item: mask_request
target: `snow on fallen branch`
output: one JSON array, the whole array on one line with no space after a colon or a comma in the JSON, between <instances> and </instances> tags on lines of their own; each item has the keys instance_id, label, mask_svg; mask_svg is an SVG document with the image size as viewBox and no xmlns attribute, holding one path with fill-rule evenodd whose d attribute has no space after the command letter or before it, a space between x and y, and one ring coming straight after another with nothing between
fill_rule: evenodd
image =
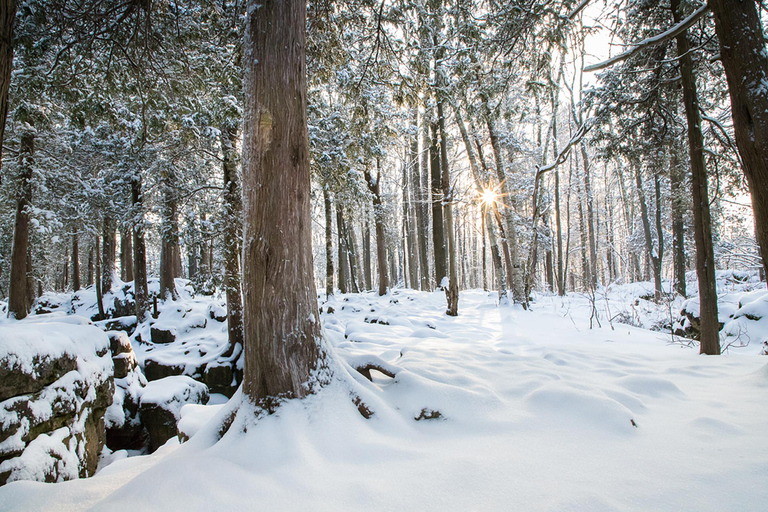
<instances>
[{"instance_id":1,"label":"snow on fallen branch","mask_svg":"<svg viewBox=\"0 0 768 512\"><path fill-rule=\"evenodd\" d=\"M639 42L628 50L616 56L599 63L584 67L584 72L590 72L603 69L625 60L633 56L644 49L657 45L675 37L685 31L700 19L705 14L708 9L707 3L701 6L689 16L663 33L648 38Z\"/></svg>"}]
</instances>

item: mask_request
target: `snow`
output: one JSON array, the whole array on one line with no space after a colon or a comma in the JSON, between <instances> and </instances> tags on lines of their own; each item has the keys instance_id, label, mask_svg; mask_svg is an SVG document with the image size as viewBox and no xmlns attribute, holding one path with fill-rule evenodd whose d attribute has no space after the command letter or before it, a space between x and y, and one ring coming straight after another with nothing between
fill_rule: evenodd
<instances>
[{"instance_id":1,"label":"snow","mask_svg":"<svg viewBox=\"0 0 768 512\"><path fill-rule=\"evenodd\" d=\"M160 406L164 409L174 414L177 419L181 419L181 408L187 404L196 403L202 401L207 402L208 398L208 391L207 386L188 377L189 376L171 376L149 382L141 393L141 404L152 404Z\"/></svg>"},{"instance_id":2,"label":"snow","mask_svg":"<svg viewBox=\"0 0 768 512\"><path fill-rule=\"evenodd\" d=\"M672 342L671 334L608 321L610 312L626 311L644 325L657 323L673 306L635 305L639 284L597 292L602 328L588 328L592 304L588 296L538 296L529 311L496 304L496 293L462 292L459 317L444 316L444 294L397 290L382 298L372 293L332 297L320 315L333 358L334 380L314 396L284 403L274 415L257 415L250 406L242 406L226 436L215 442L220 427L242 401L239 392L227 404L181 406L181 430L193 438L180 446L173 440L152 455L125 458L116 451L113 462L92 478L52 485L18 481L0 488L0 510L178 510L241 509L290 510L419 510L764 510L768 497L768 449L763 438L768 416L764 395L768 389L768 359L760 355L757 343L730 350L725 357L700 356L697 349ZM765 294L736 290L733 297L753 293L741 308L756 309L768 318ZM141 399L177 396L171 385L150 383ZM378 365L395 375L394 379L371 369L371 382L354 369L367 364ZM357 395L374 414L365 420L353 402ZM739 316L752 327L762 323Z\"/></svg>"}]
</instances>

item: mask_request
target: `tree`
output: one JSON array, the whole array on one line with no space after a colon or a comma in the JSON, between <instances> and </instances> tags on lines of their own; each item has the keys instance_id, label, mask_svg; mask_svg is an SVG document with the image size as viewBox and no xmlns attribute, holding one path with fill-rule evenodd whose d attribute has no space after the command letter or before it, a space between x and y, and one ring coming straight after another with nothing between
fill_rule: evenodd
<instances>
[{"instance_id":1,"label":"tree","mask_svg":"<svg viewBox=\"0 0 768 512\"><path fill-rule=\"evenodd\" d=\"M318 368L325 365L313 272L311 241L309 146L307 127L305 40L306 0L268 1L258 5L256 0L249 0L247 12L244 51L245 74L245 118L243 144L244 246L243 276L244 304L243 316L245 345L244 392L252 400L268 405L273 398L302 397L313 391L317 382Z\"/></svg>"},{"instance_id":2,"label":"tree","mask_svg":"<svg viewBox=\"0 0 768 512\"><path fill-rule=\"evenodd\" d=\"M763 268L768 276L768 89L765 85L768 75L768 58L757 2L753 0L744 0L737 2L722 0L710 0L708 4L714 13L716 31L720 44L720 57L727 77L736 142L740 154L744 172L749 185L755 221L756 237L761 250Z\"/></svg>"}]
</instances>

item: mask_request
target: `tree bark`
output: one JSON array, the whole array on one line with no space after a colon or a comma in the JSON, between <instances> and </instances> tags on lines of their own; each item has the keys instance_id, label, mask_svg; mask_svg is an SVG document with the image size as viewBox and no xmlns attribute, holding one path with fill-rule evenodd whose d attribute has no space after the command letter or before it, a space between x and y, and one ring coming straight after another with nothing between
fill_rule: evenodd
<instances>
[{"instance_id":1,"label":"tree bark","mask_svg":"<svg viewBox=\"0 0 768 512\"><path fill-rule=\"evenodd\" d=\"M144 234L143 199L141 183L141 176L135 175L131 180L131 188L133 215L133 224L131 228L133 240L132 244L133 252L134 276L134 290L136 309L136 313L138 322L144 321L148 310L148 290L146 264L146 250Z\"/></svg>"},{"instance_id":2,"label":"tree bark","mask_svg":"<svg viewBox=\"0 0 768 512\"><path fill-rule=\"evenodd\" d=\"M633 165L642 223L647 254L650 257L654 280L655 290L655 301L660 301L662 296L661 269L661 249L654 246L650 225L650 220L645 193L644 191L639 163L635 162ZM658 241L661 242L660 232Z\"/></svg>"},{"instance_id":3,"label":"tree bark","mask_svg":"<svg viewBox=\"0 0 768 512\"><path fill-rule=\"evenodd\" d=\"M345 233L345 229L343 217L342 207L337 200L336 207L338 247L338 272L339 276L338 280L339 291L344 294L348 292L349 274L349 251L347 245L347 238Z\"/></svg>"},{"instance_id":4,"label":"tree bark","mask_svg":"<svg viewBox=\"0 0 768 512\"><path fill-rule=\"evenodd\" d=\"M699 286L700 318L700 354L720 355L718 310L714 254L713 250L711 220L708 193L708 182L703 151L703 139L693 63L690 54L690 44L685 32L677 37L678 50L683 88L684 102L688 127L688 141L692 175L694 223L694 235L697 251L697 259L696 263ZM677 23L682 17L679 0L671 0L672 12ZM734 121L736 121L736 110L741 107L734 104ZM764 49L764 44L761 40L760 46ZM737 10L736 6L732 5L733 10Z\"/></svg>"},{"instance_id":5,"label":"tree bark","mask_svg":"<svg viewBox=\"0 0 768 512\"><path fill-rule=\"evenodd\" d=\"M121 279L126 282L134 281L133 270L133 255L132 238L130 229L124 227L120 232L121 241L120 246Z\"/></svg>"},{"instance_id":6,"label":"tree bark","mask_svg":"<svg viewBox=\"0 0 768 512\"><path fill-rule=\"evenodd\" d=\"M323 186L323 191L325 222L325 246L326 268L326 280L325 284L326 290L326 299L334 294L334 275L333 252L333 245L332 226L333 222L332 201L327 186Z\"/></svg>"},{"instance_id":7,"label":"tree bark","mask_svg":"<svg viewBox=\"0 0 768 512\"><path fill-rule=\"evenodd\" d=\"M685 259L685 233L683 217L684 213L684 187L685 177L679 152L676 143L672 149L672 156L670 166L670 184L672 199L671 214L673 237L674 281L674 288L682 297L686 297L686 285L685 274L686 270Z\"/></svg>"},{"instance_id":8,"label":"tree bark","mask_svg":"<svg viewBox=\"0 0 768 512\"><path fill-rule=\"evenodd\" d=\"M90 286L94 284L94 251L92 245L89 249L87 267L87 286Z\"/></svg>"},{"instance_id":9,"label":"tree bark","mask_svg":"<svg viewBox=\"0 0 768 512\"><path fill-rule=\"evenodd\" d=\"M380 180L381 176L380 159L376 159L377 173L374 180L367 167L364 170L365 179L372 196L376 237L376 244L378 275L379 279L378 292L380 296L386 295L389 283L387 255L385 235L384 218L380 189Z\"/></svg>"},{"instance_id":10,"label":"tree bark","mask_svg":"<svg viewBox=\"0 0 768 512\"><path fill-rule=\"evenodd\" d=\"M311 232L309 148L307 126L305 41L306 0L289 0L258 3L254 0L248 3L245 36L245 118L243 179L245 220L244 233L244 300L245 363L243 390L247 397L268 406L276 405L269 399L300 397L312 392L320 381L318 375L327 375L329 371L317 372L324 358L312 262Z\"/></svg>"},{"instance_id":11,"label":"tree bark","mask_svg":"<svg viewBox=\"0 0 768 512\"><path fill-rule=\"evenodd\" d=\"M101 264L102 270L101 278L102 282L102 293L108 293L111 291L115 275L116 247L116 224L114 218L111 214L105 214L102 226L102 233L103 237L102 242Z\"/></svg>"},{"instance_id":12,"label":"tree bark","mask_svg":"<svg viewBox=\"0 0 768 512\"><path fill-rule=\"evenodd\" d=\"M429 151L430 159L430 171L432 218L432 234L434 250L434 256L435 282L437 287L443 287L443 278L447 277L446 260L446 253L445 234L442 201L443 194L442 187L442 177L440 169L440 158L438 132L438 125L436 121L431 124L431 138Z\"/></svg>"},{"instance_id":13,"label":"tree bark","mask_svg":"<svg viewBox=\"0 0 768 512\"><path fill-rule=\"evenodd\" d=\"M35 133L31 130L21 134L19 154L19 167L20 171L16 209L15 223L11 261L8 313L9 318L22 319L26 317L30 309L29 293L34 291L27 289L27 260L29 245L29 230L30 216L28 210L32 194L32 173L35 138Z\"/></svg>"},{"instance_id":14,"label":"tree bark","mask_svg":"<svg viewBox=\"0 0 768 512\"><path fill-rule=\"evenodd\" d=\"M174 175L164 176L161 235L160 274L160 288L159 299L177 300L178 296L174 279L178 277L176 260L179 255L179 243L177 201L173 187Z\"/></svg>"},{"instance_id":15,"label":"tree bark","mask_svg":"<svg viewBox=\"0 0 768 512\"><path fill-rule=\"evenodd\" d=\"M95 250L96 255L95 260L96 274L95 281L96 295L99 320L104 320L106 317L103 302L103 271L101 252L99 248L99 239L98 235L96 239Z\"/></svg>"},{"instance_id":16,"label":"tree bark","mask_svg":"<svg viewBox=\"0 0 768 512\"><path fill-rule=\"evenodd\" d=\"M223 233L224 271L224 288L226 293L229 347L225 353L229 357L238 344L243 345L243 310L241 290L241 276L239 259L241 251L240 241L242 234L242 197L237 174L237 164L238 156L236 148L237 140L237 126L226 126L221 131L221 141L223 160L222 169L223 173L225 214L226 220Z\"/></svg>"},{"instance_id":17,"label":"tree bark","mask_svg":"<svg viewBox=\"0 0 768 512\"><path fill-rule=\"evenodd\" d=\"M768 89L765 85L768 74L768 62L758 6L756 0L745 0L737 2L729 0L711 0L707 3L714 13L716 31L720 44L720 55L728 83L736 143L741 159L751 195L757 241L760 246L763 268L768 276ZM699 207L697 202L694 211Z\"/></svg>"},{"instance_id":18,"label":"tree bark","mask_svg":"<svg viewBox=\"0 0 768 512\"><path fill-rule=\"evenodd\" d=\"M4 132L8 113L9 95L9 89L13 65L13 32L17 7L16 0L1 0L0 3L0 149L4 141ZM0 159L2 156L2 151L0 151Z\"/></svg>"},{"instance_id":19,"label":"tree bark","mask_svg":"<svg viewBox=\"0 0 768 512\"><path fill-rule=\"evenodd\" d=\"M364 279L364 286L365 290L372 290L372 265L371 242L371 234L368 215L366 215L363 233L363 239Z\"/></svg>"},{"instance_id":20,"label":"tree bark","mask_svg":"<svg viewBox=\"0 0 768 512\"><path fill-rule=\"evenodd\" d=\"M457 271L457 252L453 216L453 201L450 183L450 173L447 154L447 141L443 103L444 103L440 93L438 92L437 110L440 135L441 186L443 198L442 202L443 208L445 232L447 236L448 268L448 285L445 291L447 303L446 315L453 316L458 316L459 291ZM436 66L437 74L442 77L440 68Z\"/></svg>"},{"instance_id":21,"label":"tree bark","mask_svg":"<svg viewBox=\"0 0 768 512\"><path fill-rule=\"evenodd\" d=\"M79 253L78 236L76 233L72 235L72 251L71 255L72 263L72 281L73 291L77 292L77 291L81 289L80 272Z\"/></svg>"}]
</instances>

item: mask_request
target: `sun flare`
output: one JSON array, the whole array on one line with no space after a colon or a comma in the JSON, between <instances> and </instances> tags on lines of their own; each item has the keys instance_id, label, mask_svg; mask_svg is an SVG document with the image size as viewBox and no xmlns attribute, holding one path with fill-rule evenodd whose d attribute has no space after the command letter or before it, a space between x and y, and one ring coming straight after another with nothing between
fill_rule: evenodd
<instances>
[{"instance_id":1,"label":"sun flare","mask_svg":"<svg viewBox=\"0 0 768 512\"><path fill-rule=\"evenodd\" d=\"M480 198L483 204L487 206L492 206L496 201L498 196L497 196L496 192L491 189L485 189L481 194Z\"/></svg>"}]
</instances>

